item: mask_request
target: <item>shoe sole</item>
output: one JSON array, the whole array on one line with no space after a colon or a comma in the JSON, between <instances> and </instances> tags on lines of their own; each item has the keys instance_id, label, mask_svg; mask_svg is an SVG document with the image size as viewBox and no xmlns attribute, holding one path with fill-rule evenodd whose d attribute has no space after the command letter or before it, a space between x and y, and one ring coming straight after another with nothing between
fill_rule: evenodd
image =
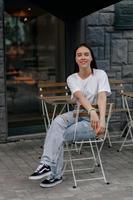
<instances>
[{"instance_id":1,"label":"shoe sole","mask_svg":"<svg viewBox=\"0 0 133 200\"><path fill-rule=\"evenodd\" d=\"M46 184L40 183L40 187L44 188L48 188L56 186L56 185L61 183L62 182L62 178L61 180L55 183L51 184Z\"/></svg>"},{"instance_id":2,"label":"shoe sole","mask_svg":"<svg viewBox=\"0 0 133 200\"><path fill-rule=\"evenodd\" d=\"M52 174L52 172L50 171L46 173L41 175L32 177L31 175L29 178L31 180L39 180L43 178L46 178Z\"/></svg>"}]
</instances>

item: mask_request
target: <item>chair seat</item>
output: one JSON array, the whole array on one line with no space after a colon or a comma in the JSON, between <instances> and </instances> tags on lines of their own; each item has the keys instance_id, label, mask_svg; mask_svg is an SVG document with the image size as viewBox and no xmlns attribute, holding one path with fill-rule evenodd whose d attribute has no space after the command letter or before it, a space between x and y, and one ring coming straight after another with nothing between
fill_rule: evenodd
<instances>
[{"instance_id":1,"label":"chair seat","mask_svg":"<svg viewBox=\"0 0 133 200\"><path fill-rule=\"evenodd\" d=\"M39 99L44 101L49 104L58 104L71 103L75 103L71 100L70 96L65 95L63 96L43 96L41 97L40 95Z\"/></svg>"}]
</instances>

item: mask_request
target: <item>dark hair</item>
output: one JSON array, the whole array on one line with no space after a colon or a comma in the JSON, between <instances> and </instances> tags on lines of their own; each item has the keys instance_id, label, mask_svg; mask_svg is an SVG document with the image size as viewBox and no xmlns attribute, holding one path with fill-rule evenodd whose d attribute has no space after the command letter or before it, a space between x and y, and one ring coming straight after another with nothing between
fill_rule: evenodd
<instances>
[{"instance_id":1,"label":"dark hair","mask_svg":"<svg viewBox=\"0 0 133 200\"><path fill-rule=\"evenodd\" d=\"M85 43L83 43L79 44L75 49L74 54L74 60L75 66L74 73L78 72L79 70L78 64L76 63L75 58L77 49L81 47L85 47L88 48L91 53L92 59L90 66L93 74L93 70L94 68L97 69L97 66L95 58L92 50L89 45Z\"/></svg>"}]
</instances>

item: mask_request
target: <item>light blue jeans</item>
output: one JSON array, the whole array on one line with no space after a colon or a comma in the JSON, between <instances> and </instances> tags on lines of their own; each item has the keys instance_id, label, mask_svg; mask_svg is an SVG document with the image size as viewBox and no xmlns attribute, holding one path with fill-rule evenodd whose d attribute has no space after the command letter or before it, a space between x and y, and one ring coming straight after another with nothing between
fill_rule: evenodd
<instances>
[{"instance_id":1,"label":"light blue jeans","mask_svg":"<svg viewBox=\"0 0 133 200\"><path fill-rule=\"evenodd\" d=\"M65 113L56 117L53 121L46 135L45 143L44 144L43 153L41 158L40 163L44 163L50 166L52 171L52 175L54 178L58 178L62 176L63 166L63 155L64 149L63 151L64 142L67 141L73 141L74 137L75 122L75 118L73 116L73 111L71 111L66 113ZM80 140L94 138L96 137L96 135L90 124L89 119L84 117L83 118L79 118L77 125L76 140Z\"/></svg>"}]
</instances>

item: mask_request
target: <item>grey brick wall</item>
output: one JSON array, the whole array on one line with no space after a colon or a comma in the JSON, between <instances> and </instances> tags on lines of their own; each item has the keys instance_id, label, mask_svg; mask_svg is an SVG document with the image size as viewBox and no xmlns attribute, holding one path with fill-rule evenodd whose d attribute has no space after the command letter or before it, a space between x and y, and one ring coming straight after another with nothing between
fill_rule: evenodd
<instances>
[{"instance_id":1,"label":"grey brick wall","mask_svg":"<svg viewBox=\"0 0 133 200\"><path fill-rule=\"evenodd\" d=\"M115 5L113 5L106 8L100 10L84 18L85 24L85 38L86 40L91 46L94 51L95 56L97 61L98 68L104 69L107 73L110 79L111 78L118 79L122 79L126 81L125 88L126 91L132 91L133 85L133 30L116 30L114 25L115 19ZM117 98L116 100L115 98L115 103L120 104L117 106L121 106L121 101ZM119 118L118 121L121 121L121 118ZM133 106L132 102L130 106ZM117 126L118 128L118 123Z\"/></svg>"},{"instance_id":2,"label":"grey brick wall","mask_svg":"<svg viewBox=\"0 0 133 200\"><path fill-rule=\"evenodd\" d=\"M3 37L4 39L3 30L3 2L4 1L0 0L0 142L2 142L6 140L7 132L7 128L6 111L6 105L5 96L6 92L5 87L5 78L4 61L4 44Z\"/></svg>"}]
</instances>

